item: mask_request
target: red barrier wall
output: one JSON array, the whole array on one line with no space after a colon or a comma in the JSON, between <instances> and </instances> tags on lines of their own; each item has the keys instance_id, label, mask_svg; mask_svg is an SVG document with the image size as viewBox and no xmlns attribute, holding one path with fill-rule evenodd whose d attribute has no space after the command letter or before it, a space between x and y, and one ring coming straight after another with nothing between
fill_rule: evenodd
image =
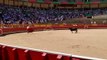
<instances>
[{"instance_id":1,"label":"red barrier wall","mask_svg":"<svg viewBox=\"0 0 107 60\"><path fill-rule=\"evenodd\" d=\"M76 57L69 54L69 55L62 53L63 54L59 53L46 51L43 51L30 49L19 47L14 46L16 47L13 46L9 46L1 44L0 45L0 60L89 60L93 59L91 60L96 59L98 58L92 58L80 57Z\"/></svg>"},{"instance_id":2,"label":"red barrier wall","mask_svg":"<svg viewBox=\"0 0 107 60\"><path fill-rule=\"evenodd\" d=\"M22 32L26 32L31 30L34 31L40 30L39 31L41 30L52 29L58 30L61 29L62 30L63 29L74 28L72 27L76 28L85 29L83 28L94 29L107 28L107 25L99 24L101 25L93 24L86 25L82 24L71 24L73 25L69 24L64 24L60 25L56 24L58 25L52 25L50 26L46 25L40 26L30 27L28 30L27 27L19 28L0 28L0 35L5 34L13 33Z\"/></svg>"}]
</instances>

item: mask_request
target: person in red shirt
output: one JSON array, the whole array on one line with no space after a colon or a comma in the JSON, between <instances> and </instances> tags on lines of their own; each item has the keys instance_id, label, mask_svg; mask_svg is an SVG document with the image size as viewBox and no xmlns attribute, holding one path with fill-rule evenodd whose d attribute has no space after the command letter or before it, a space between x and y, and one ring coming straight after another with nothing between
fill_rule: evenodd
<instances>
[{"instance_id":1,"label":"person in red shirt","mask_svg":"<svg viewBox=\"0 0 107 60\"><path fill-rule=\"evenodd\" d=\"M27 32L30 33L28 32L33 32L34 31L32 27L31 26L27 26Z\"/></svg>"}]
</instances>

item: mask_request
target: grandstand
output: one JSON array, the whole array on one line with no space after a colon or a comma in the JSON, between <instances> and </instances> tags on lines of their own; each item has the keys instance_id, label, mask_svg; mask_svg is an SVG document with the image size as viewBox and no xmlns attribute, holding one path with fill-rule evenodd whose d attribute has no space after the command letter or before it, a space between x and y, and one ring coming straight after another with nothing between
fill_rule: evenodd
<instances>
[{"instance_id":1,"label":"grandstand","mask_svg":"<svg viewBox=\"0 0 107 60\"><path fill-rule=\"evenodd\" d=\"M65 29L72 28L85 29L102 29L101 32L102 32L103 28L106 34L105 28L107 28L107 0L0 0L0 40L5 39L6 37L5 35L17 33L27 32L30 30L35 31L53 30L59 30L60 33L60 30L64 30L69 31ZM25 48L30 46L27 46L25 47L17 46L19 44L16 40L16 47L15 45L6 45L9 43L5 42L6 44L2 43L2 41L0 41L0 60L105 60L103 59L88 57L80 56L69 54L55 52L43 50L41 50L42 48L40 50L35 48L36 49L29 48ZM107 49L101 47L100 42L99 44L101 49L102 48L104 52ZM104 56L104 57L101 56L100 58L107 58L105 53ZM103 40L103 38L105 38L103 42L104 42L106 38L101 36ZM77 35L81 38L82 33L81 35ZM92 30L92 32L96 32L97 30L94 31ZM93 56L93 55L91 53L90 55ZM94 56L95 57L100 57L98 56ZM71 38L67 38L65 39L69 39ZM102 40L97 39L100 41ZM26 27L30 26L29 27L29 28ZM49 42L48 40L47 44ZM92 43L91 41L90 45ZM19 35L21 36L20 33ZM99 47L97 47L98 48L99 50ZM51 32L53 31L49 31ZM32 32L31 34L33 34ZM28 35L27 33L26 35ZM73 34L72 36L74 36ZM12 39L14 39L13 37ZM32 41L31 39L30 41ZM89 45L88 47L90 47ZM82 55L81 53L80 55ZM83 55L85 55L84 53ZM86 35L87 37L87 34ZM81 39L80 40L81 42Z\"/></svg>"},{"instance_id":2,"label":"grandstand","mask_svg":"<svg viewBox=\"0 0 107 60\"><path fill-rule=\"evenodd\" d=\"M3 2L0 5L1 9L0 7L1 11L0 12L1 18L0 16L1 20L1 23L8 24L28 24L43 23L56 23L60 22L61 24L61 22L65 23L66 21L67 20L72 20L74 18L92 18L94 16L105 15L107 14L106 3L102 3L102 4L99 3L94 1L93 3L93 1L89 4L88 4L89 2L82 4L84 3L80 1L80 2L78 1L77 3L73 4L66 3L66 4L61 3L61 2L62 1L58 2L62 4L55 4L55 2L51 3L50 4L49 1L43 1L44 3L40 2L41 3L37 3L35 4L35 2L33 3L31 3L32 0L31 1L29 0L30 2L24 1L25 2L14 1L10 1L13 3L8 2L8 5L7 2L8 0L5 2L4 0L0 2ZM19 5L15 4L18 3L19 3ZM45 2L49 3L47 4ZM38 4L37 6L36 4ZM65 22L63 22L64 20ZM79 23L81 23L80 21Z\"/></svg>"}]
</instances>

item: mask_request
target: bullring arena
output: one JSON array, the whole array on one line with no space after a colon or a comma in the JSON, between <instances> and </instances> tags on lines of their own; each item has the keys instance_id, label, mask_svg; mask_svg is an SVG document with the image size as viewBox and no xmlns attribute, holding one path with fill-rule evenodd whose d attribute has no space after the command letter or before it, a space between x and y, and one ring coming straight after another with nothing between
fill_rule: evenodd
<instances>
[{"instance_id":1,"label":"bullring arena","mask_svg":"<svg viewBox=\"0 0 107 60\"><path fill-rule=\"evenodd\" d=\"M0 60L107 60L107 0L0 0Z\"/></svg>"},{"instance_id":2,"label":"bullring arena","mask_svg":"<svg viewBox=\"0 0 107 60\"><path fill-rule=\"evenodd\" d=\"M73 33L69 30L56 30L42 31L38 31L30 33L24 32L26 33L21 33L11 34L1 37L0 38L0 42L1 44L5 44L14 46L23 47L37 49L48 51L60 52L69 54L82 56L95 57L100 58L107 59L107 47L106 49L107 45L107 40L106 42L107 36L107 29L79 29L78 33Z\"/></svg>"}]
</instances>

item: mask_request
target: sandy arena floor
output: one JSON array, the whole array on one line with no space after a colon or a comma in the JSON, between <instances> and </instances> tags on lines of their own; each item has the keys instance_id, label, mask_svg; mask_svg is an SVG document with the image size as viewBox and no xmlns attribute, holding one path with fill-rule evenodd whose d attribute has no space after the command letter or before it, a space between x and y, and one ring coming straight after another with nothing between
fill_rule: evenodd
<instances>
[{"instance_id":1,"label":"sandy arena floor","mask_svg":"<svg viewBox=\"0 0 107 60\"><path fill-rule=\"evenodd\" d=\"M39 49L42 49L47 50L60 52L73 54L77 55L86 56L92 57L103 58L107 59L107 29L88 29L86 30L79 30L79 33L75 34L76 33L72 33L68 30L58 30L44 31L29 33L30 34L26 33L22 33L14 34L7 35L3 37L0 37L0 43L3 43L11 45L15 45L27 47Z\"/></svg>"}]
</instances>

